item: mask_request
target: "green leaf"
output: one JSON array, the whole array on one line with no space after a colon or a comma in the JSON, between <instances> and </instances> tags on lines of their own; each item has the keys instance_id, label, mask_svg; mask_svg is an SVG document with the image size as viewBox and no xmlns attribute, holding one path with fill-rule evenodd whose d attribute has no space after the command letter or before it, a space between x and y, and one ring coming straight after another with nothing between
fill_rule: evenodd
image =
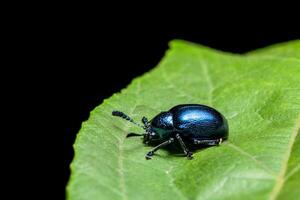
<instances>
[{"instance_id":1,"label":"green leaf","mask_svg":"<svg viewBox=\"0 0 300 200\"><path fill-rule=\"evenodd\" d=\"M83 124L74 146L75 156L71 166L72 173L67 189L69 199L109 199L113 200L122 199L126 200L143 199L237 199L299 199L300 176L299 172L300 138L299 134L300 120L300 41L291 42L264 49L244 55L236 55L215 50L183 41L176 40L170 43L171 48L159 65L148 73L136 79L125 89L109 98L91 112L89 120ZM218 147L213 147L200 150L195 153L193 160L188 160L183 157L176 156L165 150L159 150L151 161L146 161L143 156L152 147L144 146L139 138L124 138L128 132L141 132L141 130L122 119L111 116L111 110L121 110L138 120L145 116L151 118L161 111L167 110L175 105L183 103L192 103L205 104L213 107L220 111L228 120L230 128L229 140Z\"/></svg>"},{"instance_id":2,"label":"green leaf","mask_svg":"<svg viewBox=\"0 0 300 200\"><path fill-rule=\"evenodd\" d=\"M300 59L300 40L296 40L288 42L277 44L267 47L253 51L248 53L248 55L263 56L269 56L287 58L291 58Z\"/></svg>"}]
</instances>

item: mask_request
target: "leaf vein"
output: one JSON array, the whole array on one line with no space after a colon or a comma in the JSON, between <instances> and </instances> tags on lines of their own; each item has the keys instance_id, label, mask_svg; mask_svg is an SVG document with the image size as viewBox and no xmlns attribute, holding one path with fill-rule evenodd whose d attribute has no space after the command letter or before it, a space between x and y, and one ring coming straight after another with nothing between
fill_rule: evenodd
<instances>
[{"instance_id":1,"label":"leaf vein","mask_svg":"<svg viewBox=\"0 0 300 200\"><path fill-rule=\"evenodd\" d=\"M288 165L288 162L290 158L292 152L292 148L298 134L300 127L300 117L299 117L296 122L296 126L294 128L290 137L290 139L287 150L285 154L284 158L282 162L282 166L276 181L276 183L271 193L270 194L270 200L276 200L283 186L285 181L286 181L285 177Z\"/></svg>"},{"instance_id":2,"label":"leaf vein","mask_svg":"<svg viewBox=\"0 0 300 200\"><path fill-rule=\"evenodd\" d=\"M246 156L252 160L259 166L271 175L274 176L274 172L258 160L252 155L247 152L240 147L236 145L231 142L226 146L228 146L235 150L241 154Z\"/></svg>"},{"instance_id":3,"label":"leaf vein","mask_svg":"<svg viewBox=\"0 0 300 200\"><path fill-rule=\"evenodd\" d=\"M171 166L168 171L165 172L165 173L169 179L170 180L170 184L173 189L181 198L182 199L187 199L182 193L180 189L180 188L177 187L175 183L174 185L174 178L170 175L173 168L173 166Z\"/></svg>"},{"instance_id":4,"label":"leaf vein","mask_svg":"<svg viewBox=\"0 0 300 200\"><path fill-rule=\"evenodd\" d=\"M286 175L285 180L286 181L287 180L298 171L300 170L300 164L299 164L295 167Z\"/></svg>"},{"instance_id":5,"label":"leaf vein","mask_svg":"<svg viewBox=\"0 0 300 200\"><path fill-rule=\"evenodd\" d=\"M207 87L208 91L207 93L208 95L208 102L210 106L212 106L213 96L213 86L212 82L208 69L207 64L205 62L201 61L201 66L203 70L204 77L206 77L207 86L208 88Z\"/></svg>"},{"instance_id":6,"label":"leaf vein","mask_svg":"<svg viewBox=\"0 0 300 200\"><path fill-rule=\"evenodd\" d=\"M175 86L172 81L170 81L169 77L168 77L166 69L162 67L161 70L162 68L162 74L167 83L172 87L172 89L176 90L176 93L178 93L186 97L191 101L195 100L195 97L194 97L186 92L184 92L186 91L182 89L178 89L178 86Z\"/></svg>"}]
</instances>

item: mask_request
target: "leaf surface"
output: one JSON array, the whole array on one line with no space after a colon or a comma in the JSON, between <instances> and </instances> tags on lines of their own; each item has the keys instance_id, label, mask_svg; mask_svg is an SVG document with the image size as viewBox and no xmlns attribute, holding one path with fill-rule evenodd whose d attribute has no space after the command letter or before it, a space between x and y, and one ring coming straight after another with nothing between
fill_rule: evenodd
<instances>
[{"instance_id":1,"label":"leaf surface","mask_svg":"<svg viewBox=\"0 0 300 200\"><path fill-rule=\"evenodd\" d=\"M299 134L300 116L300 42L296 41L274 46L244 55L236 55L222 52L198 45L183 41L175 40L170 43L170 48L163 59L156 68L136 79L125 89L106 100L92 111L89 120L84 122L74 145L75 156L71 166L72 172L68 187L68 198L72 200L79 199L122 199L126 200L143 199L291 199L299 199L300 176L299 172L300 138ZM151 161L146 161L143 156L152 147L144 146L139 138L124 139L128 132L142 133L140 129L121 119L111 116L112 110L121 110L139 121L144 115L151 119L161 111L165 111L174 106L182 103L195 103L209 105L220 111L228 120L230 129L229 140L218 147L205 148L194 153L194 159L190 161L164 150L159 150Z\"/></svg>"}]
</instances>

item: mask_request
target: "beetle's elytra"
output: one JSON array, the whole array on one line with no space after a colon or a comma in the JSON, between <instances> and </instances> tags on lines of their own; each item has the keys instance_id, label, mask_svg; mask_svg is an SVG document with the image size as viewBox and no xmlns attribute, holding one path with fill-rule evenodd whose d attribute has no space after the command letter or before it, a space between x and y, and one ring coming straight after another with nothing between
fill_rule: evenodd
<instances>
[{"instance_id":1,"label":"beetle's elytra","mask_svg":"<svg viewBox=\"0 0 300 200\"><path fill-rule=\"evenodd\" d=\"M113 110L112 115L124 118L145 130L145 134L139 134L131 133L127 135L127 137L136 136L143 136L143 141L147 144L154 141L160 143L145 155L146 159L151 159L155 151L172 143L177 140L187 158L192 159L192 152L187 149L186 144L203 145L209 146L218 145L224 140L228 138L228 123L224 116L219 112L213 108L204 105L196 104L183 104L181 105L177 105L166 112L162 112L149 121L144 117L142 118L143 126L137 123L131 118L122 112Z\"/></svg>"}]
</instances>

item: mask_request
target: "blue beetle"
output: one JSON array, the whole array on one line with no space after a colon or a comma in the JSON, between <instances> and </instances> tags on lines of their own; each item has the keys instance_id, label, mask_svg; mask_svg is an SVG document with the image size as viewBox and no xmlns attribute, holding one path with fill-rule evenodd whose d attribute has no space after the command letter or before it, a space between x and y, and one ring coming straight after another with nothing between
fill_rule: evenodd
<instances>
[{"instance_id":1,"label":"blue beetle","mask_svg":"<svg viewBox=\"0 0 300 200\"><path fill-rule=\"evenodd\" d=\"M183 104L181 105L177 105L166 112L162 112L149 121L144 116L142 119L143 125L137 124L132 118L120 111L113 111L112 115L124 118L125 119L144 129L146 133L142 134L131 133L127 135L127 137L136 136L143 136L143 142L147 144L154 142L158 142L161 143L152 149L145 155L146 159L151 159L155 151L172 143L177 140L188 160L192 158L192 152L187 148L186 144L193 145L200 145L211 146L218 145L228 138L228 125L227 121L223 115L215 109L205 105L195 104Z\"/></svg>"}]
</instances>

